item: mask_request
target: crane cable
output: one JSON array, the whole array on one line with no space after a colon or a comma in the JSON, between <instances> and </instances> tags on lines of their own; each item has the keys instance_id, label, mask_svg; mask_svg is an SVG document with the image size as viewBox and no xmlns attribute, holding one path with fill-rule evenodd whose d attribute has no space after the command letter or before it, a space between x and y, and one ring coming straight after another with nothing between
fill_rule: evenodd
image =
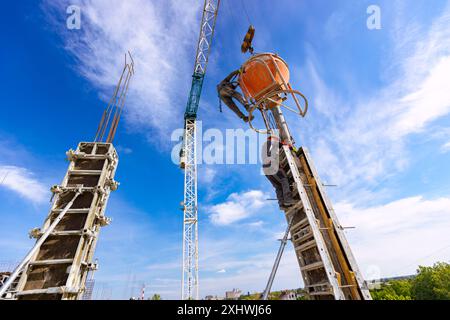
<instances>
[{"instance_id":1,"label":"crane cable","mask_svg":"<svg viewBox=\"0 0 450 320\"><path fill-rule=\"evenodd\" d=\"M246 7L245 4L244 0L239 1L241 2L241 6L243 7L243 10L245 14L249 25L254 25L251 22L251 20Z\"/></svg>"},{"instance_id":2,"label":"crane cable","mask_svg":"<svg viewBox=\"0 0 450 320\"><path fill-rule=\"evenodd\" d=\"M234 12L230 6L229 2L227 1L223 1L227 3L227 10L229 11L229 15L232 17L233 23L233 28L232 28L235 35L238 40L238 43L240 47L241 41L238 31L236 29L238 26L238 19L236 19Z\"/></svg>"}]
</instances>

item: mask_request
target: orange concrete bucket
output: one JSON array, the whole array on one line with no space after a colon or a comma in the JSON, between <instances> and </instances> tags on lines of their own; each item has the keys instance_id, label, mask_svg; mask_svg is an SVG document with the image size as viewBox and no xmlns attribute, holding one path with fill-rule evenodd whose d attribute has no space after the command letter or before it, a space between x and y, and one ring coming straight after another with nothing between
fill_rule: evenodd
<instances>
[{"instance_id":1,"label":"orange concrete bucket","mask_svg":"<svg viewBox=\"0 0 450 320\"><path fill-rule=\"evenodd\" d=\"M261 53L252 57L243 64L242 68L242 72L239 78L239 84L244 94L247 99L253 99L257 101L262 98L266 94L279 89L287 90L290 75L287 63L275 54L269 53Z\"/></svg>"}]
</instances>

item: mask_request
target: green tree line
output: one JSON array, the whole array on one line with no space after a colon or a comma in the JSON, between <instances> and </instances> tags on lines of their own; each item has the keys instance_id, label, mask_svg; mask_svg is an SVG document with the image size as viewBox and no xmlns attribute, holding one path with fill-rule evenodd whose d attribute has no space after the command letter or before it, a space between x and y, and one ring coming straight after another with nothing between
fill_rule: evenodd
<instances>
[{"instance_id":1,"label":"green tree line","mask_svg":"<svg viewBox=\"0 0 450 320\"><path fill-rule=\"evenodd\" d=\"M430 267L419 266L416 276L410 279L402 280L394 280L381 284L381 287L377 289L371 290L371 295L374 300L450 300L450 264L442 262L439 262Z\"/></svg>"}]
</instances>

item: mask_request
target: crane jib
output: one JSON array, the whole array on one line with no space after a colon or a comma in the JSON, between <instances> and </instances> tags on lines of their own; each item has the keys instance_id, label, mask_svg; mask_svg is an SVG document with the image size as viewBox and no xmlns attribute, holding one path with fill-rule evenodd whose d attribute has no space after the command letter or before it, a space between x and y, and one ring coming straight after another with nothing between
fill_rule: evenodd
<instances>
[{"instance_id":1,"label":"crane jib","mask_svg":"<svg viewBox=\"0 0 450 320\"><path fill-rule=\"evenodd\" d=\"M204 74L198 73L194 73L192 77L192 83L188 101L186 108L185 115L185 119L195 119L197 116L197 111L199 106L199 102L201 94L203 83L204 78Z\"/></svg>"}]
</instances>

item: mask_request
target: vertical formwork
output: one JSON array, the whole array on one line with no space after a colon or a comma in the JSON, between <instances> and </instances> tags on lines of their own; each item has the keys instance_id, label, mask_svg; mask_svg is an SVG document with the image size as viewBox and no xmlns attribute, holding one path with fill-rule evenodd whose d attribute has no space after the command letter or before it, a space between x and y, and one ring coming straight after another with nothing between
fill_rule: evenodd
<instances>
[{"instance_id":1,"label":"vertical formwork","mask_svg":"<svg viewBox=\"0 0 450 320\"><path fill-rule=\"evenodd\" d=\"M114 178L118 162L117 152L111 143L87 142L81 142L75 151L69 149L67 156L70 163L62 184L52 187L53 197L52 207L41 229L34 229L30 234L37 239L41 236L67 204L73 199L77 190L82 192L50 235L41 246L25 267L19 280L15 294L15 298L21 300L66 300L81 299L84 291L88 272L95 270L98 266L92 261L101 226L109 225L110 219L105 216L105 211L110 192L116 190L118 185Z\"/></svg>"},{"instance_id":2,"label":"vertical formwork","mask_svg":"<svg viewBox=\"0 0 450 320\"><path fill-rule=\"evenodd\" d=\"M293 190L293 198L298 203L292 207L285 209L287 219L291 225L290 230L291 240L294 247L307 294L314 300L371 300L371 296L346 239L342 228L327 196L317 172L306 148L300 148L297 152L293 152L288 146L283 146L280 157L280 165L286 173Z\"/></svg>"}]
</instances>

